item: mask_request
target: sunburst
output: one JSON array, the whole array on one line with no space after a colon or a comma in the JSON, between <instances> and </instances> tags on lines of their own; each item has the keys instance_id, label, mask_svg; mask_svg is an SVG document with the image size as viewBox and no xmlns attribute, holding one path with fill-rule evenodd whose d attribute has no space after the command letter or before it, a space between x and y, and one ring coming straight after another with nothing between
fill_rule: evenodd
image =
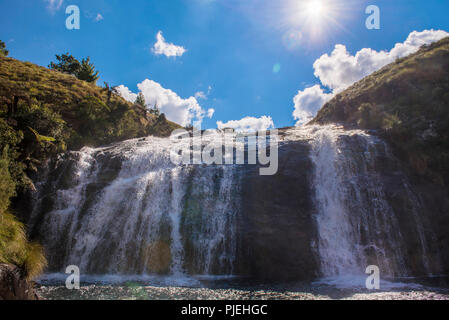
<instances>
[{"instance_id":1,"label":"sunburst","mask_svg":"<svg viewBox=\"0 0 449 320\"><path fill-rule=\"evenodd\" d=\"M286 19L291 29L300 30L304 37L313 42L322 40L336 28L343 28L340 22L344 12L343 7L342 0L288 0L288 5L286 9Z\"/></svg>"},{"instance_id":2,"label":"sunburst","mask_svg":"<svg viewBox=\"0 0 449 320\"><path fill-rule=\"evenodd\" d=\"M319 17L323 15L326 11L326 6L324 5L322 0L309 0L305 5L306 15L314 17Z\"/></svg>"}]
</instances>

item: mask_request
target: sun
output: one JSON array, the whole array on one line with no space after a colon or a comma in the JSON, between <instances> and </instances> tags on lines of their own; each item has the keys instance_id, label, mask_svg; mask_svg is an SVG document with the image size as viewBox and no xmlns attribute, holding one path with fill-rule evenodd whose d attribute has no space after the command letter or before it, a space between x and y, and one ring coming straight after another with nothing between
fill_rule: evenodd
<instances>
[{"instance_id":1,"label":"sun","mask_svg":"<svg viewBox=\"0 0 449 320\"><path fill-rule=\"evenodd\" d=\"M305 4L306 10L308 15L317 17L323 14L325 10L324 4L323 4L322 0L310 0Z\"/></svg>"},{"instance_id":2,"label":"sun","mask_svg":"<svg viewBox=\"0 0 449 320\"><path fill-rule=\"evenodd\" d=\"M345 11L345 4L355 0L286 0L286 6L284 23L289 27L287 33L298 32L301 34L301 42L323 42L331 33L335 32L335 29L343 29L340 21Z\"/></svg>"}]
</instances>

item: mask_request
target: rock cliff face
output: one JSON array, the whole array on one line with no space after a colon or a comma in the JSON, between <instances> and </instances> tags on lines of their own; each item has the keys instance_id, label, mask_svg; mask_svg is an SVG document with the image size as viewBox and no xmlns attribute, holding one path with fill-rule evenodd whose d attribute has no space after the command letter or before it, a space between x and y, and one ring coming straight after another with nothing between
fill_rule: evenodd
<instances>
[{"instance_id":1,"label":"rock cliff face","mask_svg":"<svg viewBox=\"0 0 449 320\"><path fill-rule=\"evenodd\" d=\"M36 181L38 192L34 197L31 214L22 218L28 222L32 237L45 244L50 272L59 272L69 265L79 265L83 274L158 274L178 276L199 275L238 275L258 281L310 280L323 277L363 275L368 265L379 265L383 276L396 277L444 274L448 272L446 227L442 224L447 220L447 200L443 191L414 184L384 140L360 130L347 130L334 126L310 126L306 128L281 130L278 156L279 170L274 176L260 176L259 165L176 165L170 161L171 140L162 138L150 138L126 141L106 148L90 149L69 153L52 162ZM222 143L220 136L211 142Z\"/></svg>"},{"instance_id":2,"label":"rock cliff face","mask_svg":"<svg viewBox=\"0 0 449 320\"><path fill-rule=\"evenodd\" d=\"M50 271L62 271L67 264L81 265L87 273L123 273L134 274L149 273L170 274L183 273L187 274L238 275L256 279L311 279L319 275L318 259L313 246L317 237L314 225L312 185L313 167L309 156L310 146L306 141L283 142L279 149L279 172L273 176L260 176L258 165L204 166L174 166L169 159L170 143L168 139L149 138L125 142L109 148L87 149L66 155L51 163L36 184L40 188L34 205L22 211L32 213L23 217L28 223L32 237L45 243Z\"/></svg>"},{"instance_id":3,"label":"rock cliff face","mask_svg":"<svg viewBox=\"0 0 449 320\"><path fill-rule=\"evenodd\" d=\"M310 156L310 145L305 141L292 141L281 144L279 150L279 169L277 174L273 176L260 176L258 166L240 168L241 184L241 209L237 226L238 246L236 262L236 270L237 274L260 279L272 280L311 279L319 276L319 264L314 245L318 239L314 220L313 181L313 166Z\"/></svg>"},{"instance_id":4,"label":"rock cliff face","mask_svg":"<svg viewBox=\"0 0 449 320\"><path fill-rule=\"evenodd\" d=\"M32 283L23 278L22 272L16 266L4 264L0 264L0 300L37 300L38 298L33 288Z\"/></svg>"}]
</instances>

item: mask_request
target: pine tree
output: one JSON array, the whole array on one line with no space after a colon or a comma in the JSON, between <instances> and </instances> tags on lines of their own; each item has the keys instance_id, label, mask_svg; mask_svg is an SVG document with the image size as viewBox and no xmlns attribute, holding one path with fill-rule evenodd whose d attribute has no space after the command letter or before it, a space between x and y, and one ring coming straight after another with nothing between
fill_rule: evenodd
<instances>
[{"instance_id":1,"label":"pine tree","mask_svg":"<svg viewBox=\"0 0 449 320\"><path fill-rule=\"evenodd\" d=\"M99 77L99 72L95 70L95 66L90 62L90 58L88 57L80 62L74 57L68 53L60 55L56 55L57 63L51 62L49 66L50 69L69 74L76 76L78 79L89 82L96 83Z\"/></svg>"},{"instance_id":2,"label":"pine tree","mask_svg":"<svg viewBox=\"0 0 449 320\"><path fill-rule=\"evenodd\" d=\"M10 51L6 50L6 44L2 41L0 39L0 56L4 56L4 57L8 56L9 52Z\"/></svg>"},{"instance_id":3,"label":"pine tree","mask_svg":"<svg viewBox=\"0 0 449 320\"><path fill-rule=\"evenodd\" d=\"M79 72L81 67L81 63L74 57L68 53L60 55L56 55L56 60L57 58L58 63L51 62L49 66L50 69L61 72L77 76L78 72Z\"/></svg>"},{"instance_id":4,"label":"pine tree","mask_svg":"<svg viewBox=\"0 0 449 320\"><path fill-rule=\"evenodd\" d=\"M93 83L95 84L99 77L99 72L95 70L95 66L91 63L90 62L90 58L88 57L85 59L83 59L79 70L76 75L78 79Z\"/></svg>"},{"instance_id":5,"label":"pine tree","mask_svg":"<svg viewBox=\"0 0 449 320\"><path fill-rule=\"evenodd\" d=\"M143 107L146 107L146 102L143 94L141 93L143 92L140 92L137 97L135 103L135 104L139 105Z\"/></svg>"}]
</instances>

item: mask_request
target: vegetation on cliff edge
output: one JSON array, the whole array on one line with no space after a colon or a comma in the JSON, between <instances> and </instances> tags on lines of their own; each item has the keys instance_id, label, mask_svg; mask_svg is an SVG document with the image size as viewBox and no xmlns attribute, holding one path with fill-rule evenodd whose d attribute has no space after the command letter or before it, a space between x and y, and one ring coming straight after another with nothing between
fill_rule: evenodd
<instances>
[{"instance_id":1,"label":"vegetation on cliff edge","mask_svg":"<svg viewBox=\"0 0 449 320\"><path fill-rule=\"evenodd\" d=\"M0 46L1 51L0 58L0 263L10 263L21 267L27 277L32 277L40 273L46 264L42 248L38 245L27 241L23 225L10 212L11 199L34 187L28 176L53 155L68 150L75 150L85 146L97 146L148 135L167 136L179 126L167 120L163 114L156 116L140 105L129 103L121 97L106 83L104 88L95 85L97 75L88 59L83 60L77 74L87 79L83 81L73 75L41 67L28 62L23 62L7 57L8 52L4 46Z\"/></svg>"},{"instance_id":2,"label":"vegetation on cliff edge","mask_svg":"<svg viewBox=\"0 0 449 320\"><path fill-rule=\"evenodd\" d=\"M23 271L26 278L31 279L42 272L46 265L46 260L44 256L42 247L38 244L28 242L25 232L24 225L18 221L14 216L7 211L9 206L10 198L15 195L15 190L16 186L13 178L9 172L9 165L6 153L0 157L0 263L6 263L13 264L20 267Z\"/></svg>"},{"instance_id":3,"label":"vegetation on cliff edge","mask_svg":"<svg viewBox=\"0 0 449 320\"><path fill-rule=\"evenodd\" d=\"M449 187L449 37L433 44L423 47L416 53L398 60L356 83L345 91L339 94L322 108L312 123L340 123L365 129L371 129L375 133L380 135L388 141L394 152L407 166L415 177L428 179L442 186Z\"/></svg>"}]
</instances>

